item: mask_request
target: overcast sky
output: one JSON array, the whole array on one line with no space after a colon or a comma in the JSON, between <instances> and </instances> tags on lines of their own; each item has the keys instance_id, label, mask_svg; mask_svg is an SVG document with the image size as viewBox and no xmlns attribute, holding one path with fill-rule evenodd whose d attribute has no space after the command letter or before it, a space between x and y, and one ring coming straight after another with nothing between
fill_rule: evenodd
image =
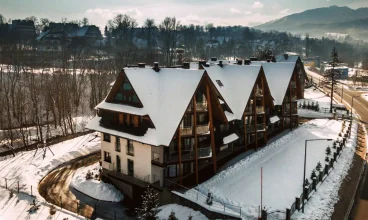
<instances>
[{"instance_id":1,"label":"overcast sky","mask_svg":"<svg viewBox=\"0 0 368 220\"><path fill-rule=\"evenodd\" d=\"M45 17L56 22L60 22L62 17L66 17L69 20L81 19L86 16L91 23L103 28L108 20L120 13L130 15L136 19L141 26L145 18L154 18L156 23L160 23L166 16L174 16L184 24L199 24L204 25L212 22L215 26L240 25L252 26L282 17L286 15L314 8L332 6L330 5L347 6L355 9L361 7L368 7L368 0L256 0L233 0L229 1L221 0L159 0L73 0L0 0L0 13L8 19L24 18L33 15L39 18Z\"/></svg>"}]
</instances>

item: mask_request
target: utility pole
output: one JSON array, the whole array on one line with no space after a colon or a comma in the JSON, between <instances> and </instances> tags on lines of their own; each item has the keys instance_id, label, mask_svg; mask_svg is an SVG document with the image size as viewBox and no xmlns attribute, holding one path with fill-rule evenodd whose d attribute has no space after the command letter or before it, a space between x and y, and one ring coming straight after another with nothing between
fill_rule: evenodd
<instances>
[{"instance_id":1,"label":"utility pole","mask_svg":"<svg viewBox=\"0 0 368 220\"><path fill-rule=\"evenodd\" d=\"M334 91L335 77L335 68L340 62L338 55L338 53L335 47L334 47L331 54L332 60L330 63L330 64L332 67L332 68L329 72L328 76L331 77L331 89L330 96L331 94L330 109L330 113L331 113L334 111L332 110L333 106L333 95Z\"/></svg>"}]
</instances>

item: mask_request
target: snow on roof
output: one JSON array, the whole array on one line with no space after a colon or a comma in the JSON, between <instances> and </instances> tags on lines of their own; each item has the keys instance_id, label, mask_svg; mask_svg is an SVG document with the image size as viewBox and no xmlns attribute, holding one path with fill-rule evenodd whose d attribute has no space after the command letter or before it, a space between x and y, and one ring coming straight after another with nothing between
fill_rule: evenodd
<instances>
[{"instance_id":1,"label":"snow on roof","mask_svg":"<svg viewBox=\"0 0 368 220\"><path fill-rule=\"evenodd\" d=\"M242 117L249 98L259 73L262 66L236 65L224 65L221 67L217 65L208 67L204 67L213 83L230 108L233 113L233 120L236 119L240 120ZM230 122L231 116L229 119L230 113L224 112Z\"/></svg>"},{"instance_id":2,"label":"snow on roof","mask_svg":"<svg viewBox=\"0 0 368 220\"><path fill-rule=\"evenodd\" d=\"M113 86L114 85L116 81L112 81L114 82L110 83L110 86Z\"/></svg>"},{"instance_id":3,"label":"snow on roof","mask_svg":"<svg viewBox=\"0 0 368 220\"><path fill-rule=\"evenodd\" d=\"M160 145L169 146L171 140L179 124L181 119L184 114L195 91L204 73L204 70L176 69L163 68L158 72L157 72L150 68L125 68L124 71L136 93L143 105L142 112L147 113L151 119L157 131L156 134L156 145Z\"/></svg>"},{"instance_id":4,"label":"snow on roof","mask_svg":"<svg viewBox=\"0 0 368 220\"><path fill-rule=\"evenodd\" d=\"M221 99L220 98L218 99L220 104L224 104L225 102Z\"/></svg>"},{"instance_id":5,"label":"snow on roof","mask_svg":"<svg viewBox=\"0 0 368 220\"><path fill-rule=\"evenodd\" d=\"M223 138L223 144L225 145L234 141L238 139L239 138L237 134L233 133Z\"/></svg>"},{"instance_id":6,"label":"snow on roof","mask_svg":"<svg viewBox=\"0 0 368 220\"><path fill-rule=\"evenodd\" d=\"M271 118L270 116L270 121L272 124L280 120L281 119L277 116L272 116Z\"/></svg>"},{"instance_id":7,"label":"snow on roof","mask_svg":"<svg viewBox=\"0 0 368 220\"><path fill-rule=\"evenodd\" d=\"M131 106L121 104L109 103L104 100L102 102L95 107L95 109L102 109L125 113L141 116L146 115L148 114L147 110L144 108L133 107Z\"/></svg>"},{"instance_id":8,"label":"snow on roof","mask_svg":"<svg viewBox=\"0 0 368 220\"><path fill-rule=\"evenodd\" d=\"M234 114L231 113L227 111L224 111L226 117L228 122L235 120Z\"/></svg>"},{"instance_id":9,"label":"snow on roof","mask_svg":"<svg viewBox=\"0 0 368 220\"><path fill-rule=\"evenodd\" d=\"M88 26L83 26L85 27L79 27L76 33L76 36L85 36L85 35L89 28Z\"/></svg>"},{"instance_id":10,"label":"snow on roof","mask_svg":"<svg viewBox=\"0 0 368 220\"><path fill-rule=\"evenodd\" d=\"M149 128L146 133L142 136L137 136L119 131L112 129L107 128L100 126L100 123L101 117L97 116L90 121L89 122L86 126L87 129L93 130L105 133L111 134L111 135L125 138L143 143L157 146L160 145L157 141L157 130L155 129Z\"/></svg>"},{"instance_id":11,"label":"snow on roof","mask_svg":"<svg viewBox=\"0 0 368 220\"><path fill-rule=\"evenodd\" d=\"M286 58L284 54L281 55L279 55L275 56L276 62L296 62L298 60L299 56L299 55L288 54Z\"/></svg>"},{"instance_id":12,"label":"snow on roof","mask_svg":"<svg viewBox=\"0 0 368 220\"><path fill-rule=\"evenodd\" d=\"M264 62L266 63L262 63L262 65L270 90L272 96L274 100L274 104L277 105L282 105L283 101L285 95L291 78L296 64L296 62L292 63L293 62L282 62L278 63L268 62Z\"/></svg>"}]
</instances>

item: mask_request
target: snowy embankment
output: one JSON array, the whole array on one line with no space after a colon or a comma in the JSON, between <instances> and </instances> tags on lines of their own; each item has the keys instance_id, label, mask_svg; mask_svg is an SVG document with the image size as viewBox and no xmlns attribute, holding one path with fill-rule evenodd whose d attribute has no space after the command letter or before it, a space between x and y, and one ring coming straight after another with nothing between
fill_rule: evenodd
<instances>
[{"instance_id":1,"label":"snowy embankment","mask_svg":"<svg viewBox=\"0 0 368 220\"><path fill-rule=\"evenodd\" d=\"M173 212L174 212L176 217L180 220L184 220L188 219L189 216L192 216L192 220L207 220L208 218L200 212L198 211L196 211L187 207L175 204L168 204L170 205L165 205L158 208L160 210L158 214L156 215L159 220L163 220L168 219L168 218L172 211Z\"/></svg>"},{"instance_id":2,"label":"snowy embankment","mask_svg":"<svg viewBox=\"0 0 368 220\"><path fill-rule=\"evenodd\" d=\"M258 208L261 203L261 167L263 167L263 205L268 211L277 210L285 211L288 208L295 202L295 198L301 194L302 190L304 148L306 139L323 138L337 139L338 135L341 130L342 121L322 119L316 119L304 124L298 128L277 140L269 144L261 150L246 158L238 162L197 187L200 192L205 196L211 191L214 198L215 202L231 204L242 207L242 213L246 213L247 217L254 217L258 216ZM319 161L323 164L325 157L325 151L327 146L332 146L332 142L322 141L317 141L308 143L306 170L306 176L309 177L312 171L316 166ZM353 154L353 150L344 150L343 155L347 154L345 161L341 160L338 164L343 162L349 164ZM192 190L186 193L188 195L195 190ZM356 125L352 128L356 130ZM350 144L350 148L355 145Z\"/></svg>"},{"instance_id":3,"label":"snowy embankment","mask_svg":"<svg viewBox=\"0 0 368 220\"><path fill-rule=\"evenodd\" d=\"M44 219L41 214L39 218L35 216L49 210L47 203L38 191L38 184L47 174L60 165L78 157L84 156L97 151L100 149L100 139L97 135L97 133L93 133L82 136L53 145L48 148L35 150L19 153L14 156L16 157L10 156L0 158L0 186L5 187L5 177L7 180L8 189L16 190L18 181L20 186L20 191L30 194L31 192L31 186L33 190L32 192L36 199L37 203L41 205L40 211L33 215L32 219ZM18 219L29 219L30 214L26 211L31 207L28 201L33 201L33 198L24 194L14 194L10 199L10 192L0 187L0 219L14 219L14 212L19 215ZM72 216L75 218L74 214L64 210L62 210L60 216Z\"/></svg>"},{"instance_id":4,"label":"snowy embankment","mask_svg":"<svg viewBox=\"0 0 368 220\"><path fill-rule=\"evenodd\" d=\"M103 201L118 202L123 199L123 195L112 185L99 180L99 169L101 168L99 162L90 166L81 168L77 170L73 177L71 182L71 186L77 190L93 198ZM87 178L88 175L88 180Z\"/></svg>"},{"instance_id":5,"label":"snowy embankment","mask_svg":"<svg viewBox=\"0 0 368 220\"><path fill-rule=\"evenodd\" d=\"M329 112L330 110L330 97L326 95L319 90L313 87L310 88L306 89L305 88L304 97L306 98L298 100L298 115L299 117L308 118L332 118L333 116L334 115ZM308 105L308 102L310 106L314 105L315 106L318 102L319 110L320 111L316 111L311 109L304 108L303 110L303 104ZM338 111L340 110L336 111L341 114L347 113L344 111ZM332 103L337 104L335 101Z\"/></svg>"}]
</instances>

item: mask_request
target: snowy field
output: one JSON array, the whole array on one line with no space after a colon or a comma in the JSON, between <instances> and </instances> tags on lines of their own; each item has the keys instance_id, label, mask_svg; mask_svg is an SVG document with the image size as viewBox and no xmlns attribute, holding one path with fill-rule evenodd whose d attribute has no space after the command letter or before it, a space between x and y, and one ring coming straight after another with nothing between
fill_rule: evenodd
<instances>
[{"instance_id":1,"label":"snowy field","mask_svg":"<svg viewBox=\"0 0 368 220\"><path fill-rule=\"evenodd\" d=\"M362 96L367 102L368 100L368 92L367 94L363 94Z\"/></svg>"},{"instance_id":2,"label":"snowy field","mask_svg":"<svg viewBox=\"0 0 368 220\"><path fill-rule=\"evenodd\" d=\"M306 89L305 90L304 97L306 98L298 100L298 113L299 117L310 118L332 118L333 116L334 115L329 112L330 110L330 97L329 97L319 90L313 87ZM312 110L310 109L306 109L300 108L300 104L303 105L304 101L307 105L309 103L310 105L318 103L319 107L319 111ZM337 110L337 114L341 114L339 115L345 114L346 116L346 111L343 111ZM335 99L333 104L338 104Z\"/></svg>"},{"instance_id":3,"label":"snowy field","mask_svg":"<svg viewBox=\"0 0 368 220\"><path fill-rule=\"evenodd\" d=\"M295 202L295 198L301 194L302 190L303 165L304 153L304 140L316 138L327 138L336 139L341 129L342 121L322 119L315 119L303 125L272 143L261 150L233 165L197 187L200 192L204 195L211 191L216 204L226 203L242 207L242 213L246 213L247 217L254 217L258 216L258 208L261 202L260 200L261 194L260 179L261 167L263 167L263 205L268 211L277 210L285 211L288 208ZM337 166L342 168L335 168L332 173L337 172L326 179L330 179L315 194L323 193L319 198L324 198L323 202L315 199L313 199L306 208L308 213L314 213L314 216L331 213L334 204L337 200L337 191L345 175L342 171L347 172L349 167L354 153L355 141L352 139L347 146L347 150L344 150ZM332 146L332 142L322 141L315 142L310 142L308 146L307 157L306 176L309 177L312 171L316 166L319 161L324 164L326 146ZM356 125L354 123L352 135L356 136ZM300 215L300 219L321 219L319 218L304 218L305 216ZM330 207L320 207L315 203L323 204ZM332 199L330 195L332 190L336 191ZM185 194L191 195L191 190Z\"/></svg>"},{"instance_id":4,"label":"snowy field","mask_svg":"<svg viewBox=\"0 0 368 220\"><path fill-rule=\"evenodd\" d=\"M49 214L49 205L38 192L38 184L43 177L60 165L80 156L87 155L100 149L100 138L96 136L96 132L50 146L50 148L55 155L53 155L47 148L46 155L42 149L19 153L14 157L10 156L0 158L0 219L46 219ZM34 196L36 196L36 203L40 205L40 209L38 212L31 214L26 211L30 208L30 201L33 201L33 198L23 193L15 193L11 196L10 192L4 189L5 183L5 178L7 178L7 182L8 188L15 190L17 187L18 180L20 184L20 191L29 194L32 186ZM69 219L85 219L77 217L74 214L64 210L60 211L58 207L56 215L60 215L58 219L63 219L68 216ZM15 218L14 212L17 215Z\"/></svg>"},{"instance_id":5,"label":"snowy field","mask_svg":"<svg viewBox=\"0 0 368 220\"><path fill-rule=\"evenodd\" d=\"M93 198L103 201L118 202L122 200L123 196L120 191L116 189L113 185L106 183L96 179L95 176L99 174L100 165L99 161L93 165L81 168L77 170L73 177L71 182L71 186L77 190ZM88 172L92 173L91 176L92 178L87 180L86 177Z\"/></svg>"},{"instance_id":6,"label":"snowy field","mask_svg":"<svg viewBox=\"0 0 368 220\"><path fill-rule=\"evenodd\" d=\"M200 212L198 211L196 211L187 207L175 204L168 204L170 205L165 205L158 208L161 211L156 215L159 220L167 220L172 211L174 212L176 217L180 220L187 220L189 216L192 216L192 220L208 220L208 218Z\"/></svg>"}]
</instances>

